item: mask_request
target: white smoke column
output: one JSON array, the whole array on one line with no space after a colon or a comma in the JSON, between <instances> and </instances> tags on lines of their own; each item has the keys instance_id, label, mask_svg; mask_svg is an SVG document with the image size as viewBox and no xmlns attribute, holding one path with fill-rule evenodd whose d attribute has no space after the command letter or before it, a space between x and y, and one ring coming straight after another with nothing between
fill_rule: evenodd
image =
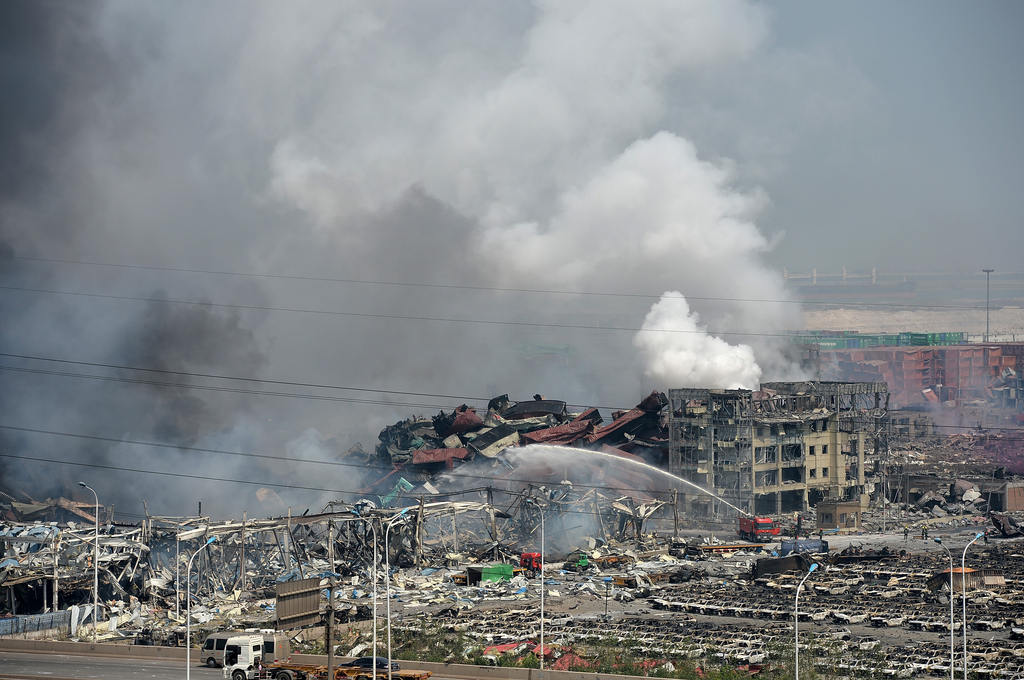
<instances>
[{"instance_id":1,"label":"white smoke column","mask_svg":"<svg viewBox=\"0 0 1024 680\"><path fill-rule=\"evenodd\" d=\"M488 285L627 293L684 290L711 328L721 332L757 329L762 334L800 325L798 308L756 301L788 299L780 276L761 260L771 245L752 220L768 201L760 189L737 189L734 165L728 159L703 159L692 142L669 128L670 80L752 58L768 38L768 14L757 4L727 0L715 3L651 2L640 11L625 3L541 2L516 58L494 63L480 78L463 79L442 69L418 74L430 84L426 90L412 82L395 97L410 99L401 106L388 106L389 116L350 120L353 111L377 111L372 107L352 107L353 94L346 89L338 100L330 97L310 128L284 136L273 152L271 194L307 213L318 226L341 241L376 237L373 229L361 234L353 215L376 212L413 183L467 217L479 230L464 242L463 259L479 266ZM754 370L727 371L720 358L709 362L720 369L696 372L750 385ZM758 341L756 349L766 367L786 363L775 348ZM446 97L420 99L428 89L447 93ZM416 119L403 120L401 111L419 111ZM376 87L364 93L373 101Z\"/></svg>"},{"instance_id":2,"label":"white smoke column","mask_svg":"<svg viewBox=\"0 0 1024 680\"><path fill-rule=\"evenodd\" d=\"M634 344L641 352L645 365L645 375L670 386L735 389L740 388L755 389L762 372L756 361L751 347L742 344L731 345L720 338L708 334L700 323L699 314L691 311L682 293L669 290L651 309L647 315L642 329L634 338Z\"/></svg>"},{"instance_id":3,"label":"white smoke column","mask_svg":"<svg viewBox=\"0 0 1024 680\"><path fill-rule=\"evenodd\" d=\"M561 209L548 224L522 223L511 228L490 230L485 240L486 252L498 253L529 280L547 279L561 285L614 289L632 282L658 286L659 281L684 278L692 286L708 280L722 296L755 290L756 278L769 272L756 258L769 243L748 218L766 202L761 192L745 195L728 188L729 170L699 159L692 142L667 132L659 132L650 138L637 141L592 176L582 187L568 191L561 197Z\"/></svg>"}]
</instances>

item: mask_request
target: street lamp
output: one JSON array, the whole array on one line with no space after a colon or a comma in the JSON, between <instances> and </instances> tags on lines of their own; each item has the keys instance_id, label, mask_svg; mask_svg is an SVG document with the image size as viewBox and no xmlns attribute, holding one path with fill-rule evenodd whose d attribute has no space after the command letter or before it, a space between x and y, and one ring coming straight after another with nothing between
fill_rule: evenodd
<instances>
[{"instance_id":1,"label":"street lamp","mask_svg":"<svg viewBox=\"0 0 1024 680\"><path fill-rule=\"evenodd\" d=\"M811 563L807 573L799 583L796 591L794 611L794 636L795 662L794 666L795 672L795 680L799 680L799 663L798 620L799 622L798 606L800 590L809 576L813 573L818 566L818 563Z\"/></svg>"},{"instance_id":2,"label":"street lamp","mask_svg":"<svg viewBox=\"0 0 1024 680\"><path fill-rule=\"evenodd\" d=\"M965 546L962 557L962 567L961 574L963 591L962 595L963 603L963 648L964 652L963 665L963 679L967 680L967 666L968 662L967 651L967 628L966 605L966 591L967 587L966 582L965 563L966 553L969 547L985 534L980 532Z\"/></svg>"},{"instance_id":3,"label":"street lamp","mask_svg":"<svg viewBox=\"0 0 1024 680\"><path fill-rule=\"evenodd\" d=\"M989 307L990 275L995 269L982 269L986 274L986 325L985 342L989 342Z\"/></svg>"},{"instance_id":4,"label":"street lamp","mask_svg":"<svg viewBox=\"0 0 1024 680\"><path fill-rule=\"evenodd\" d=\"M954 676L954 614L953 593L953 561L952 556L949 550L943 543L941 537L937 537L932 540L938 544L946 551L949 558L950 588L950 619L949 623L950 627L950 678L953 680Z\"/></svg>"},{"instance_id":5,"label":"street lamp","mask_svg":"<svg viewBox=\"0 0 1024 680\"><path fill-rule=\"evenodd\" d=\"M374 517L370 516L369 521L373 539L373 562L371 575L372 581L373 616L373 646L372 655L375 660L377 653L377 626L378 622L377 613L377 575L378 553L378 545L376 525ZM362 503L358 503L353 507L356 515L361 516L360 508L362 507ZM333 640L329 643L333 646Z\"/></svg>"},{"instance_id":6,"label":"street lamp","mask_svg":"<svg viewBox=\"0 0 1024 680\"><path fill-rule=\"evenodd\" d=\"M94 592L93 605L93 643L97 643L98 614L99 616L98 603L98 559L99 553L98 549L99 533L99 509L98 496L95 490L89 486L84 482L79 482L80 486L93 492L95 501L95 528L94 551Z\"/></svg>"},{"instance_id":7,"label":"street lamp","mask_svg":"<svg viewBox=\"0 0 1024 680\"><path fill-rule=\"evenodd\" d=\"M387 628L387 646L388 680L392 680L391 653L392 655L391 641L390 589L389 538L389 534L391 527L409 510L406 508L388 522L385 532L386 588L386 606ZM373 665L376 673L376 657L374 657Z\"/></svg>"},{"instance_id":8,"label":"street lamp","mask_svg":"<svg viewBox=\"0 0 1024 680\"><path fill-rule=\"evenodd\" d=\"M371 527L373 536L374 550L372 573L373 625L373 650L372 655L376 660L377 650L377 634L378 630L377 601L377 566L379 558L378 555L378 544L375 518L371 518ZM374 659L374 668L377 665ZM376 668L374 673L376 676Z\"/></svg>"},{"instance_id":9,"label":"street lamp","mask_svg":"<svg viewBox=\"0 0 1024 680\"><path fill-rule=\"evenodd\" d=\"M540 644L540 649L539 668L541 676L543 676L545 652L544 647L544 627L545 589L544 576L545 534L545 529L543 508L540 508L541 529L540 572L541 595L540 600L540 628L539 632Z\"/></svg>"},{"instance_id":10,"label":"street lamp","mask_svg":"<svg viewBox=\"0 0 1024 680\"><path fill-rule=\"evenodd\" d=\"M191 666L190 657L191 644L190 627L190 571L193 561L197 555L209 545L216 540L216 536L211 536L202 547L195 551L188 561L186 572L186 671L186 678L189 679Z\"/></svg>"},{"instance_id":11,"label":"street lamp","mask_svg":"<svg viewBox=\"0 0 1024 680\"><path fill-rule=\"evenodd\" d=\"M541 537L540 552L540 567L539 571L540 579L540 603L539 654L539 668L542 675L544 668L544 618L545 596L544 571L545 537L545 529L543 508L531 498L527 498L526 501L538 507L540 514Z\"/></svg>"}]
</instances>

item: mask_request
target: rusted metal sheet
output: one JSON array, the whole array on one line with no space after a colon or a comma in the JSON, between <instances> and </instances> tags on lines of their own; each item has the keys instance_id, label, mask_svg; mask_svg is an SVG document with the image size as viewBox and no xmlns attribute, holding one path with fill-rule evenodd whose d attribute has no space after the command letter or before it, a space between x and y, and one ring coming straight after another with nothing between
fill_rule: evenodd
<instances>
[{"instance_id":1,"label":"rusted metal sheet","mask_svg":"<svg viewBox=\"0 0 1024 680\"><path fill-rule=\"evenodd\" d=\"M595 443L614 438L624 432L629 432L636 422L648 416L649 415L638 407L626 412L611 423L601 428L595 433L586 437L587 443Z\"/></svg>"},{"instance_id":2,"label":"rusted metal sheet","mask_svg":"<svg viewBox=\"0 0 1024 680\"><path fill-rule=\"evenodd\" d=\"M596 432L596 428L590 420L576 420L553 427L521 434L521 443L526 444L534 444L569 445L585 436Z\"/></svg>"},{"instance_id":3,"label":"rusted metal sheet","mask_svg":"<svg viewBox=\"0 0 1024 680\"><path fill-rule=\"evenodd\" d=\"M597 408L588 408L573 419L573 422L587 420L592 422L596 425L600 425L603 421Z\"/></svg>"},{"instance_id":4,"label":"rusted metal sheet","mask_svg":"<svg viewBox=\"0 0 1024 680\"><path fill-rule=\"evenodd\" d=\"M442 439L455 434L460 434L479 429L484 425L483 420L479 417L474 409L464 404L454 410L452 414L439 413L433 420L435 431Z\"/></svg>"},{"instance_id":5,"label":"rusted metal sheet","mask_svg":"<svg viewBox=\"0 0 1024 680\"><path fill-rule=\"evenodd\" d=\"M469 450L465 448L446 448L442 449L422 449L418 450L413 453L412 462L413 465L436 463L443 463L452 460L458 460L465 459L469 454Z\"/></svg>"},{"instance_id":6,"label":"rusted metal sheet","mask_svg":"<svg viewBox=\"0 0 1024 680\"><path fill-rule=\"evenodd\" d=\"M992 513L991 517L992 523L1001 532L1004 537L1012 537L1021 535L1021 530L1015 519L1009 515Z\"/></svg>"}]
</instances>

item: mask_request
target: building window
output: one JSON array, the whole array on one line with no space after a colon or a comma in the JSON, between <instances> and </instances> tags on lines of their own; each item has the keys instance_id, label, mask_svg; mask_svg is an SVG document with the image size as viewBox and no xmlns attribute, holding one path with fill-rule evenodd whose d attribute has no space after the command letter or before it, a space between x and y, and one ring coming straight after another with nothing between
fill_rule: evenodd
<instances>
[{"instance_id":1,"label":"building window","mask_svg":"<svg viewBox=\"0 0 1024 680\"><path fill-rule=\"evenodd\" d=\"M813 479L816 478L817 474L817 470L814 468L810 468L809 471L809 478Z\"/></svg>"},{"instance_id":2,"label":"building window","mask_svg":"<svg viewBox=\"0 0 1024 680\"><path fill-rule=\"evenodd\" d=\"M822 468L822 477L824 478L828 478L829 474L829 469L827 468Z\"/></svg>"},{"instance_id":3,"label":"building window","mask_svg":"<svg viewBox=\"0 0 1024 680\"><path fill-rule=\"evenodd\" d=\"M808 455L813 456L815 455L815 447L816 446L812 445L808 447Z\"/></svg>"},{"instance_id":4,"label":"building window","mask_svg":"<svg viewBox=\"0 0 1024 680\"><path fill-rule=\"evenodd\" d=\"M822 446L822 455L828 455L828 446L827 444Z\"/></svg>"}]
</instances>

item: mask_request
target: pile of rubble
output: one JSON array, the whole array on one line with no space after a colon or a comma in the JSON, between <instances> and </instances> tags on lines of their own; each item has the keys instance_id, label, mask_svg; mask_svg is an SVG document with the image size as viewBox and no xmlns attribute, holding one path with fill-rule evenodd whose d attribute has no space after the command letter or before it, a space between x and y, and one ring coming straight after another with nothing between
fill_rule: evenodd
<instances>
[{"instance_id":1,"label":"pile of rubble","mask_svg":"<svg viewBox=\"0 0 1024 680\"><path fill-rule=\"evenodd\" d=\"M422 477L443 468L449 469L477 458L493 458L509 447L530 444L543 444L632 453L661 463L668 433L660 414L667 401L665 395L654 392L632 409L612 414L613 421L605 425L597 409L590 408L576 414L568 413L565 401L545 399L539 394L531 401L513 403L504 395L491 399L485 414L479 414L475 408L463 405L448 413L442 411L432 418L414 418L399 422L382 430L373 456L367 455L358 444L341 456L366 464L379 464L390 470L401 469Z\"/></svg>"}]
</instances>

